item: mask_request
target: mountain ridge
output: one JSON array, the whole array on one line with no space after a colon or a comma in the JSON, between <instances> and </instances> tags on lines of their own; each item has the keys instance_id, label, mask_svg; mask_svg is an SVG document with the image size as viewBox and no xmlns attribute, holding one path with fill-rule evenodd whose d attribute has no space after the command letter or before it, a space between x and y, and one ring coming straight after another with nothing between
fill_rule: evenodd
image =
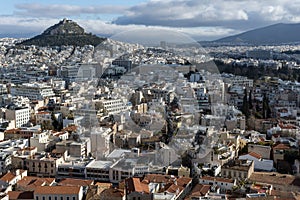
<instances>
[{"instance_id":1,"label":"mountain ridge","mask_svg":"<svg viewBox=\"0 0 300 200\"><path fill-rule=\"evenodd\" d=\"M238 44L242 43L247 44L276 44L295 43L300 42L300 23L289 24L281 23L271 25L251 30L238 34L231 36L225 37L214 41L212 42L219 43L234 43Z\"/></svg>"}]
</instances>

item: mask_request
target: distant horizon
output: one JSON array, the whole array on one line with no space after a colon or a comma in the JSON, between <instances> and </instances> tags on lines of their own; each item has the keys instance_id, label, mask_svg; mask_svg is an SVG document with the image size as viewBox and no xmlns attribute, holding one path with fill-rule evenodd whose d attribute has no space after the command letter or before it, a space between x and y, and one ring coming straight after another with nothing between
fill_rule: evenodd
<instances>
[{"instance_id":1,"label":"distant horizon","mask_svg":"<svg viewBox=\"0 0 300 200\"><path fill-rule=\"evenodd\" d=\"M27 37L34 36L39 34L48 27L62 19L67 18L75 21L87 31L100 36L110 36L125 31L131 30L137 28L159 28L179 32L185 34L198 41L210 41L237 34L254 29L280 23L300 23L300 14L297 9L300 5L300 0L291 1L283 0L268 0L264 1L256 0L246 0L242 1L230 0L217 0L213 1L203 0L133 0L127 1L121 0L107 1L109 0L87 1L79 0L75 1L67 0L62 1L56 0L47 1L27 0L1 1L0 22L0 37Z\"/></svg>"},{"instance_id":2,"label":"distant horizon","mask_svg":"<svg viewBox=\"0 0 300 200\"><path fill-rule=\"evenodd\" d=\"M181 34L185 35L198 42L211 42L225 38L237 35L250 31L275 25L280 24L295 25L300 23L276 23L274 24L270 24L262 27L258 27L247 30L230 35L222 36L215 38L209 39L197 40L194 38L189 36L188 34L180 32L176 30L174 30L175 34L177 31L180 35ZM55 24L48 24L50 25L40 32L24 33L5 33L7 34L0 33L0 38L7 38L24 39L28 39L36 36L41 34L48 28ZM99 34L91 32L93 34L98 36L99 37L110 38L114 38L115 35L120 34L118 33L116 34ZM174 31L173 30L165 29L163 28L153 27L154 29L170 31ZM133 30L129 30L120 32L120 33L130 31L137 29L135 28L131 29ZM69 19L67 20L71 20L77 23L77 21L72 19L67 18ZM59 20L58 20L56 24L60 22L63 18ZM146 30L147 28L151 29L151 27L145 27L144 29ZM90 32L85 29L86 34L87 33L91 33ZM80 24L77 25L81 26Z\"/></svg>"}]
</instances>

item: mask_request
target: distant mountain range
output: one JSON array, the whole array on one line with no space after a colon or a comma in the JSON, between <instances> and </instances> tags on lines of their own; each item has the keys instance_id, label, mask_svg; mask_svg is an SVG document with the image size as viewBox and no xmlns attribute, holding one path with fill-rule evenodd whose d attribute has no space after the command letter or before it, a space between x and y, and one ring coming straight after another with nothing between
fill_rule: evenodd
<instances>
[{"instance_id":1,"label":"distant mountain range","mask_svg":"<svg viewBox=\"0 0 300 200\"><path fill-rule=\"evenodd\" d=\"M75 22L71 20L63 19L63 20L47 29L41 34L29 39L22 42L18 45L25 45L48 46L54 46L71 45L78 46L91 45L95 46L101 43L106 38L102 38L97 36L90 33L85 33L85 30L81 27Z\"/></svg>"},{"instance_id":2,"label":"distant mountain range","mask_svg":"<svg viewBox=\"0 0 300 200\"><path fill-rule=\"evenodd\" d=\"M215 43L222 43L243 44L275 44L296 43L300 43L300 23L294 24L288 24L278 23L280 24L276 24L265 27L252 30L239 34L227 37L218 40L212 41Z\"/></svg>"}]
</instances>

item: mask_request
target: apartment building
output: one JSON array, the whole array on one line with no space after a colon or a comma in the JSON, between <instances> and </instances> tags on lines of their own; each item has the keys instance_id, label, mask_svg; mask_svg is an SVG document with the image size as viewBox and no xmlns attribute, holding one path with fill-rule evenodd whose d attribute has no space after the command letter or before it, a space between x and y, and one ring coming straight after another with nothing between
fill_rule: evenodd
<instances>
[{"instance_id":1,"label":"apartment building","mask_svg":"<svg viewBox=\"0 0 300 200\"><path fill-rule=\"evenodd\" d=\"M28 107L20 107L14 106L10 106L6 109L5 114L5 118L14 122L14 126L15 128L19 128L28 124L30 119L30 111Z\"/></svg>"},{"instance_id":2,"label":"apartment building","mask_svg":"<svg viewBox=\"0 0 300 200\"><path fill-rule=\"evenodd\" d=\"M11 87L11 95L16 96L22 96L27 97L31 100L43 100L46 98L52 97L55 95L51 86L45 84L37 83L24 83L20 85L15 85Z\"/></svg>"}]
</instances>

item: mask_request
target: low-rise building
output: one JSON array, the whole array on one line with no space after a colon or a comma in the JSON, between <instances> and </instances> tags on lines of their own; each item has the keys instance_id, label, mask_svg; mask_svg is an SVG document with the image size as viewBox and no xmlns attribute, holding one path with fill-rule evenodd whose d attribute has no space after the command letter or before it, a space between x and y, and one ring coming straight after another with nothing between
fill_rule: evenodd
<instances>
[{"instance_id":1,"label":"low-rise building","mask_svg":"<svg viewBox=\"0 0 300 200\"><path fill-rule=\"evenodd\" d=\"M110 175L109 177L110 172L110 168L113 164L114 163L110 161L92 160L86 167L86 178L98 181L107 181L107 183L110 179Z\"/></svg>"},{"instance_id":2,"label":"low-rise building","mask_svg":"<svg viewBox=\"0 0 300 200\"><path fill-rule=\"evenodd\" d=\"M248 152L250 153L240 156L239 155L239 160L250 160L254 161L254 171L268 171L270 172L274 170L273 161L273 160L262 159L262 156L259 154L252 152Z\"/></svg>"},{"instance_id":3,"label":"low-rise building","mask_svg":"<svg viewBox=\"0 0 300 200\"><path fill-rule=\"evenodd\" d=\"M46 155L39 155L37 154L31 157L25 159L23 165L25 167L28 169L28 174L33 175L31 176L46 177L55 177L58 164L63 163L63 157L56 157L58 156L53 157L47 153Z\"/></svg>"},{"instance_id":4,"label":"low-rise building","mask_svg":"<svg viewBox=\"0 0 300 200\"><path fill-rule=\"evenodd\" d=\"M222 166L221 173L223 178L224 177L238 179L248 179L254 171L254 161L246 160L234 160L236 161L229 162Z\"/></svg>"},{"instance_id":5,"label":"low-rise building","mask_svg":"<svg viewBox=\"0 0 300 200\"><path fill-rule=\"evenodd\" d=\"M76 186L37 186L34 192L34 199L37 200L42 200L46 199L50 200L51 199L56 200L54 199L63 200L82 200L83 198L83 189L80 185L80 187Z\"/></svg>"},{"instance_id":6,"label":"low-rise building","mask_svg":"<svg viewBox=\"0 0 300 200\"><path fill-rule=\"evenodd\" d=\"M236 179L229 178L213 177L208 176L204 176L200 178L199 179L199 184L209 185L212 186L216 186L220 188L222 192L223 191L231 191L237 184L237 183Z\"/></svg>"}]
</instances>

